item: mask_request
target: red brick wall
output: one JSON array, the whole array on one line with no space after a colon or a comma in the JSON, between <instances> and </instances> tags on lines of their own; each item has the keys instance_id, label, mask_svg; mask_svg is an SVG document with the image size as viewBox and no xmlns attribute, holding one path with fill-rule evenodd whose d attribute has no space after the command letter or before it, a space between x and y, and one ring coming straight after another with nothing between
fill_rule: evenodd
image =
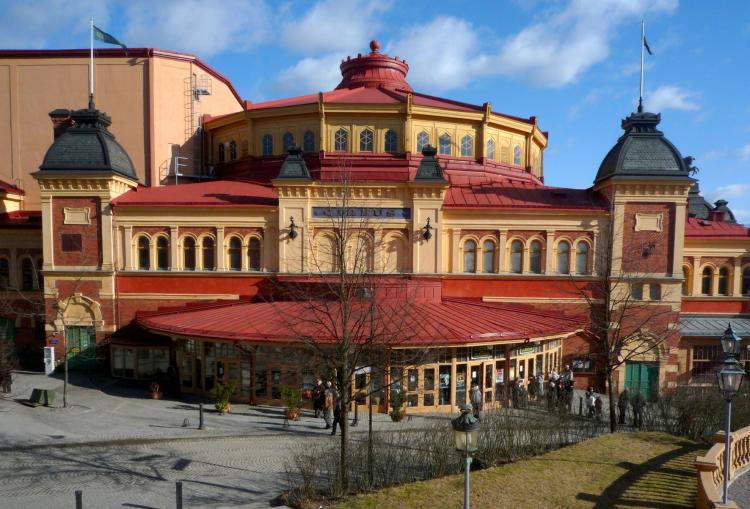
<instances>
[{"instance_id":1,"label":"red brick wall","mask_svg":"<svg viewBox=\"0 0 750 509\"><path fill-rule=\"evenodd\" d=\"M623 259L622 266L624 271L638 273L671 273L674 248L671 238L674 226L674 212L672 204L630 203L625 205L625 211L623 231ZM635 231L635 221L637 213L662 213L662 231ZM649 257L642 256L643 248L653 244L654 249Z\"/></svg>"},{"instance_id":2,"label":"red brick wall","mask_svg":"<svg viewBox=\"0 0 750 509\"><path fill-rule=\"evenodd\" d=\"M590 296L598 287L598 283L587 280L580 280L572 281L567 275L557 278L511 277L500 279L486 279L474 277L459 277L449 277L443 280L443 297L459 297L480 298L485 296L510 297L581 298L583 292Z\"/></svg>"},{"instance_id":3,"label":"red brick wall","mask_svg":"<svg viewBox=\"0 0 750 509\"><path fill-rule=\"evenodd\" d=\"M100 203L99 199L95 197L80 198L54 197L52 202L54 257L54 264L64 266L87 266L98 265L101 261ZM64 224L64 207L79 208L90 208L90 225L76 225ZM62 234L80 234L82 241L82 250L78 252L62 252L61 247L61 238Z\"/></svg>"},{"instance_id":4,"label":"red brick wall","mask_svg":"<svg viewBox=\"0 0 750 509\"><path fill-rule=\"evenodd\" d=\"M532 237L537 236L541 237L542 239L546 239L546 231L542 230L535 231L521 230L509 230L507 233L507 238L509 239L512 237L520 237L527 240Z\"/></svg>"},{"instance_id":5,"label":"red brick wall","mask_svg":"<svg viewBox=\"0 0 750 509\"><path fill-rule=\"evenodd\" d=\"M146 227L138 226L133 228L133 232L132 230L133 237L139 233L147 233L152 236L158 233L163 233L169 236L170 234L170 227Z\"/></svg>"}]
</instances>

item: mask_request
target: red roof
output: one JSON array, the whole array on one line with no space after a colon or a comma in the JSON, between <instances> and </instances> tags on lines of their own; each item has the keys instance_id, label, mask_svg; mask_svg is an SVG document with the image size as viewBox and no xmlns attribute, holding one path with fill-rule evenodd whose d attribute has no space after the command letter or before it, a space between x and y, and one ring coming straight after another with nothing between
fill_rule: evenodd
<instances>
[{"instance_id":1,"label":"red roof","mask_svg":"<svg viewBox=\"0 0 750 509\"><path fill-rule=\"evenodd\" d=\"M113 201L113 206L138 206L142 205L155 206L238 206L270 207L278 205L278 196L275 190L268 186L246 181L217 180L207 182L173 185L157 187L139 187L124 194Z\"/></svg>"},{"instance_id":2,"label":"red roof","mask_svg":"<svg viewBox=\"0 0 750 509\"><path fill-rule=\"evenodd\" d=\"M4 213L0 214L0 228L26 228L41 229L41 211L14 211L12 212Z\"/></svg>"},{"instance_id":3,"label":"red roof","mask_svg":"<svg viewBox=\"0 0 750 509\"><path fill-rule=\"evenodd\" d=\"M387 318L378 320L381 332L394 331L409 340L392 346L496 343L503 340L520 340L570 334L582 329L585 320L581 317L573 317L554 312L543 312L529 307L459 299L447 299L440 301L414 301L405 306L402 300L386 300L379 302L380 314ZM316 301L315 306L299 301L266 302L244 302L200 306L190 306L177 310L150 312L138 314L137 322L150 331L246 341L281 342L297 341L300 337L310 337L320 342L334 342L336 337L329 329L330 324L340 325L340 304L335 301ZM369 308L363 305L362 309L363 317ZM350 323L358 321L350 316Z\"/></svg>"},{"instance_id":4,"label":"red roof","mask_svg":"<svg viewBox=\"0 0 750 509\"><path fill-rule=\"evenodd\" d=\"M0 192L4 192L8 194L25 195L25 191L14 185L1 180L0 181Z\"/></svg>"},{"instance_id":5,"label":"red roof","mask_svg":"<svg viewBox=\"0 0 750 509\"><path fill-rule=\"evenodd\" d=\"M718 221L713 221L701 219L693 217L688 217L686 222L685 235L686 238L742 239L750 240L750 229L739 224L735 224Z\"/></svg>"}]
</instances>

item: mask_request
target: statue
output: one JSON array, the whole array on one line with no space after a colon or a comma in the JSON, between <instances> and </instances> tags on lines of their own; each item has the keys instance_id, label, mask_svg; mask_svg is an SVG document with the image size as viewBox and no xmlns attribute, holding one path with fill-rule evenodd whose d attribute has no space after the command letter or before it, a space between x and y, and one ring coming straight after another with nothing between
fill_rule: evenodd
<instances>
[{"instance_id":1,"label":"statue","mask_svg":"<svg viewBox=\"0 0 750 509\"><path fill-rule=\"evenodd\" d=\"M691 156L687 156L683 158L683 160L687 168L688 174L692 176L693 176L699 173L699 168L693 165L695 158Z\"/></svg>"}]
</instances>

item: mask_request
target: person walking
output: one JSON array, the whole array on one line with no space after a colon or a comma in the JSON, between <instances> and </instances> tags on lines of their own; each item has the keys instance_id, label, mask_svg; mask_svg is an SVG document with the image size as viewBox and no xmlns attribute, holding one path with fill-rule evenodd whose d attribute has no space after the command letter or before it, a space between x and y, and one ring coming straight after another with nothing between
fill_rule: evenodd
<instances>
[{"instance_id":1,"label":"person walking","mask_svg":"<svg viewBox=\"0 0 750 509\"><path fill-rule=\"evenodd\" d=\"M324 392L324 406L323 408L325 424L326 424L324 429L330 429L334 418L334 413L335 397L331 382L327 381L325 385L326 388Z\"/></svg>"},{"instance_id":2,"label":"person walking","mask_svg":"<svg viewBox=\"0 0 750 509\"><path fill-rule=\"evenodd\" d=\"M320 418L323 411L325 403L325 390L323 386L322 380L318 378L314 387L312 395L315 418Z\"/></svg>"},{"instance_id":3,"label":"person walking","mask_svg":"<svg viewBox=\"0 0 750 509\"><path fill-rule=\"evenodd\" d=\"M621 394L619 396L617 404L619 413L619 419L618 421L620 425L626 425L626 416L627 410L630 405L630 396L628 387L625 387Z\"/></svg>"},{"instance_id":4,"label":"person walking","mask_svg":"<svg viewBox=\"0 0 750 509\"><path fill-rule=\"evenodd\" d=\"M601 422L602 418L603 404L602 400L600 396L596 395L594 405L594 412L595 418L597 422Z\"/></svg>"},{"instance_id":5,"label":"person walking","mask_svg":"<svg viewBox=\"0 0 750 509\"><path fill-rule=\"evenodd\" d=\"M337 427L341 428L341 423L343 399L337 389L333 389L334 394L333 417L331 436L336 434Z\"/></svg>"},{"instance_id":6,"label":"person walking","mask_svg":"<svg viewBox=\"0 0 750 509\"><path fill-rule=\"evenodd\" d=\"M547 402L547 406L548 412L553 412L557 399L557 386L553 380L550 380L548 389L546 393Z\"/></svg>"},{"instance_id":7,"label":"person walking","mask_svg":"<svg viewBox=\"0 0 750 509\"><path fill-rule=\"evenodd\" d=\"M545 389L544 378L542 373L539 373L536 378L537 379L538 395L540 399L544 397L545 395Z\"/></svg>"},{"instance_id":8,"label":"person walking","mask_svg":"<svg viewBox=\"0 0 750 509\"><path fill-rule=\"evenodd\" d=\"M474 417L479 418L482 407L483 401L482 392L479 387L478 383L472 383L470 394L470 400Z\"/></svg>"},{"instance_id":9,"label":"person walking","mask_svg":"<svg viewBox=\"0 0 750 509\"><path fill-rule=\"evenodd\" d=\"M633 397L631 402L633 413L633 426L640 429L642 425L643 409L645 406L645 400L642 395L639 389L638 389Z\"/></svg>"},{"instance_id":10,"label":"person walking","mask_svg":"<svg viewBox=\"0 0 750 509\"><path fill-rule=\"evenodd\" d=\"M585 394L585 400L587 411L587 416L592 418L595 414L596 395L594 391L593 387L589 387Z\"/></svg>"}]
</instances>

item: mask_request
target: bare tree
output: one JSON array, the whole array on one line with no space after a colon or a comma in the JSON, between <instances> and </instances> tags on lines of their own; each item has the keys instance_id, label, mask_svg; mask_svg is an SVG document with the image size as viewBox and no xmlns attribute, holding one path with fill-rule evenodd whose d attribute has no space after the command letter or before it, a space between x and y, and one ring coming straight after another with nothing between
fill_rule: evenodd
<instances>
[{"instance_id":1,"label":"bare tree","mask_svg":"<svg viewBox=\"0 0 750 509\"><path fill-rule=\"evenodd\" d=\"M376 238L376 228L366 208L352 207L353 188L346 166L339 164L340 179L332 183L327 201L325 226L318 225L314 234L307 235L309 257L307 261L308 279L283 284L279 292L285 300L297 302L298 315L291 317L279 306L279 314L298 343L314 353L328 371L334 375L340 398L341 429L339 481L344 492L349 486L348 458L349 426L348 416L349 407L355 397L352 381L357 373L371 372L371 384L359 394L369 394L368 477L371 483L373 476L372 393L382 389L372 384L372 372L382 368L393 348L407 343L420 329L411 309L408 286L404 277L384 274L386 262L375 254L386 246ZM424 348L409 350L415 361ZM390 297L384 298L384 285L389 287ZM400 383L391 379L390 384Z\"/></svg>"},{"instance_id":2,"label":"bare tree","mask_svg":"<svg viewBox=\"0 0 750 509\"><path fill-rule=\"evenodd\" d=\"M624 246L622 255L615 253L615 240L622 235L611 220L608 233L595 254L594 262L597 266L596 275L592 282L586 286L574 285L586 304L589 320L585 333L591 341L592 349L591 354L603 368L607 382L610 428L615 433L617 425L615 408L617 400L615 391L614 374L621 366L659 349L666 341L676 333L670 322L670 313L665 311L666 302L658 302L665 296L668 301L673 288L663 288L646 269L649 259L654 253L654 244L647 243L639 246ZM644 282L659 285L653 301L643 294Z\"/></svg>"}]
</instances>

